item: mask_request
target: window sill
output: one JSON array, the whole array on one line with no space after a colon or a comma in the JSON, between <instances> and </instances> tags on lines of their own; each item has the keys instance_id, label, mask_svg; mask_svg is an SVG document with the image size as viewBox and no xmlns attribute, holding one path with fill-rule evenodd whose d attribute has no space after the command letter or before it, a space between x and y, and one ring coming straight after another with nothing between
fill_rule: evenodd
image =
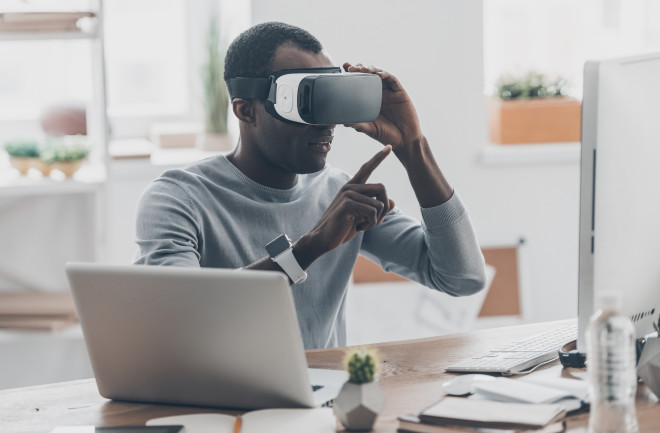
<instances>
[{"instance_id":1,"label":"window sill","mask_svg":"<svg viewBox=\"0 0 660 433\"><path fill-rule=\"evenodd\" d=\"M571 142L569 143L529 144L517 145L504 145L489 143L484 146L480 152L479 159L482 164L488 166L515 165L534 165L557 164L575 164L580 162L580 142Z\"/></svg>"}]
</instances>

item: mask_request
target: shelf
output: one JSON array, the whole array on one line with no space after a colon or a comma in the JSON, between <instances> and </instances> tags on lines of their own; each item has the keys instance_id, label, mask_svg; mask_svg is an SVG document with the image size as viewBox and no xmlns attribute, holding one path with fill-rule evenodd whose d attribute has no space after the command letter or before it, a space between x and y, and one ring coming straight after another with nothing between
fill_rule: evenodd
<instances>
[{"instance_id":1,"label":"shelf","mask_svg":"<svg viewBox=\"0 0 660 433\"><path fill-rule=\"evenodd\" d=\"M480 154L480 161L485 165L532 165L555 164L579 164L580 160L580 151L581 147L579 142L572 142L568 143L529 144L517 145L502 145L490 143L485 145Z\"/></svg>"},{"instance_id":2,"label":"shelf","mask_svg":"<svg viewBox=\"0 0 660 433\"><path fill-rule=\"evenodd\" d=\"M31 172L26 176L22 176L15 170L8 170L0 175L0 198L17 197L24 197L44 195L78 194L83 193L90 193L98 190L105 180L105 170L100 166L93 166L83 166L73 179L67 179L47 178L39 175L33 176Z\"/></svg>"},{"instance_id":3,"label":"shelf","mask_svg":"<svg viewBox=\"0 0 660 433\"><path fill-rule=\"evenodd\" d=\"M58 32L0 32L0 41L36 41L59 40L93 40L98 38L98 33L88 33L69 31L62 31Z\"/></svg>"}]
</instances>

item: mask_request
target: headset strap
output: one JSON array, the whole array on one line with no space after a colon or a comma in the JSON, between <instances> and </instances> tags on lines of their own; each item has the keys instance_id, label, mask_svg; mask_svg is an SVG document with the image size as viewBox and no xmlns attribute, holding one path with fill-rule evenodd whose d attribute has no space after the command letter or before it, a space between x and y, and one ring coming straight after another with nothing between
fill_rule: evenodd
<instances>
[{"instance_id":1,"label":"headset strap","mask_svg":"<svg viewBox=\"0 0 660 433\"><path fill-rule=\"evenodd\" d=\"M230 97L233 101L234 98L266 100L269 96L271 84L271 78L253 78L237 77L226 80L227 85Z\"/></svg>"},{"instance_id":2,"label":"headset strap","mask_svg":"<svg viewBox=\"0 0 660 433\"><path fill-rule=\"evenodd\" d=\"M239 77L231 78L226 81L230 97L233 101L234 98L250 99L269 100L275 103L275 88L274 84L277 78L285 74L300 73L307 73L311 74L318 73L341 73L340 67L329 67L327 68L312 68L290 69L281 70L273 73L267 78L257 78Z\"/></svg>"}]
</instances>

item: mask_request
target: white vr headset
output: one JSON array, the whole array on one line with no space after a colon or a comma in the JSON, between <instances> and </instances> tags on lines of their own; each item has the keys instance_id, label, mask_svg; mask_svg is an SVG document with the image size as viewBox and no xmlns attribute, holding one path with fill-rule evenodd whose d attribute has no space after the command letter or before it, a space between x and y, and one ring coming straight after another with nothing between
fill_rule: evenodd
<instances>
[{"instance_id":1,"label":"white vr headset","mask_svg":"<svg viewBox=\"0 0 660 433\"><path fill-rule=\"evenodd\" d=\"M382 83L379 75L362 73L343 73L339 67L323 68L291 69L278 71L266 78L255 78L239 77L228 79L226 83L232 100L235 98L264 100L266 111L276 118L287 123L310 124L348 124L370 122L376 119L380 113L382 98Z\"/></svg>"}]
</instances>

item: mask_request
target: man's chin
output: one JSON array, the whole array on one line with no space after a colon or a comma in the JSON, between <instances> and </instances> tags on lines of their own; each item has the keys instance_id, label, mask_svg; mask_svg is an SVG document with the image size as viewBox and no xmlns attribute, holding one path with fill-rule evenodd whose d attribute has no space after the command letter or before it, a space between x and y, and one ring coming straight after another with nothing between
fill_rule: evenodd
<instances>
[{"instance_id":1,"label":"man's chin","mask_svg":"<svg viewBox=\"0 0 660 433\"><path fill-rule=\"evenodd\" d=\"M324 169L326 162L326 158L324 154L323 156L318 158L314 158L314 160L307 160L304 164L300 164L295 173L302 174L307 174L316 173Z\"/></svg>"}]
</instances>

